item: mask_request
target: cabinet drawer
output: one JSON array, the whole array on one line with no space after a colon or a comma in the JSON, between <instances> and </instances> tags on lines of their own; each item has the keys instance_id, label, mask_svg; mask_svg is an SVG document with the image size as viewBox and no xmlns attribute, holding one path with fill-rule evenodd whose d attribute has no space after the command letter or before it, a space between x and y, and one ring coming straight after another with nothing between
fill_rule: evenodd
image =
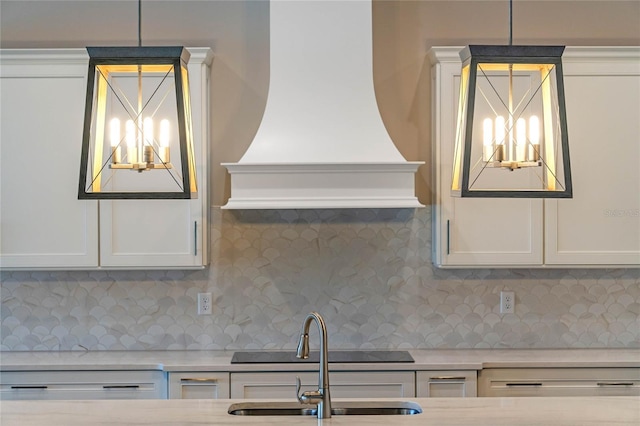
<instances>
[{"instance_id":1,"label":"cabinet drawer","mask_svg":"<svg viewBox=\"0 0 640 426\"><path fill-rule=\"evenodd\" d=\"M394 372L378 372L330 372L329 377L331 394L332 398L374 398L415 397L415 372L402 371ZM231 398L251 399L280 398L296 398L296 376L300 377L303 391L318 390L318 372L277 372L259 373L231 373Z\"/></svg>"},{"instance_id":2,"label":"cabinet drawer","mask_svg":"<svg viewBox=\"0 0 640 426\"><path fill-rule=\"evenodd\" d=\"M230 386L230 374L225 372L172 372L168 374L169 394L169 399L218 399L229 398Z\"/></svg>"},{"instance_id":3,"label":"cabinet drawer","mask_svg":"<svg viewBox=\"0 0 640 426\"><path fill-rule=\"evenodd\" d=\"M167 397L165 374L160 371L30 371L26 372L0 372L0 400L74 400L107 399L163 399Z\"/></svg>"},{"instance_id":4,"label":"cabinet drawer","mask_svg":"<svg viewBox=\"0 0 640 426\"><path fill-rule=\"evenodd\" d=\"M478 379L478 395L490 397L517 396L635 396L640 395L640 368L533 368L525 369L487 369L480 371Z\"/></svg>"},{"instance_id":5,"label":"cabinet drawer","mask_svg":"<svg viewBox=\"0 0 640 426\"><path fill-rule=\"evenodd\" d=\"M417 397L473 397L477 396L477 371L457 370L455 371L418 371L416 375L416 379Z\"/></svg>"}]
</instances>

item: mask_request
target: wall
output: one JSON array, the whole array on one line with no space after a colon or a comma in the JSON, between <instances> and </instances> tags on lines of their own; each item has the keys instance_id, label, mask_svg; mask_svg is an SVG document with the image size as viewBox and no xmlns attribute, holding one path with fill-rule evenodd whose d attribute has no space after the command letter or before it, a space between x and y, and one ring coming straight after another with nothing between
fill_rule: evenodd
<instances>
[{"instance_id":1,"label":"wall","mask_svg":"<svg viewBox=\"0 0 640 426\"><path fill-rule=\"evenodd\" d=\"M305 314L318 309L327 319L331 348L602 347L640 347L640 270L438 270L430 263L430 208L414 210L404 209L242 211L212 210L212 265L204 271L72 272L2 273L2 350L228 349L294 348ZM505 288L516 292L516 314L499 315L498 294ZM197 292L212 291L214 316L196 316Z\"/></svg>"},{"instance_id":2,"label":"wall","mask_svg":"<svg viewBox=\"0 0 640 426\"><path fill-rule=\"evenodd\" d=\"M293 348L303 316L315 308L327 316L333 348L492 347L640 347L640 270L437 270L430 263L430 207L418 210L345 210L221 211L229 190L228 177L219 163L238 161L258 128L268 91L268 1L155 1L145 0L143 7L143 39L148 45L180 42L192 46L211 46L216 55L212 69L212 126L211 143L212 265L204 271L54 272L2 272L0 276L2 307L1 350L121 349ZM507 1L375 1L374 6L374 76L381 115L395 143L408 160L430 161L430 73L425 54L430 46L507 42ZM82 47L87 45L136 44L136 1L4 1L0 2L0 46L5 47ZM518 1L514 5L514 42L580 45L640 45L640 4L636 1ZM195 316L195 295L204 289L214 293L214 316ZM516 291L516 314L498 315L498 292L505 289ZM430 168L424 165L417 176L418 195L423 203L430 205Z\"/></svg>"}]
</instances>

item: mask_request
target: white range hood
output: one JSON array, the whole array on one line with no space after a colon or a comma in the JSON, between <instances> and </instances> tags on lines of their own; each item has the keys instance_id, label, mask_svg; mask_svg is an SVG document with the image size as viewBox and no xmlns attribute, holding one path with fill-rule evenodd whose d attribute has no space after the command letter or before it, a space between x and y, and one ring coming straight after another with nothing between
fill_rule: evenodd
<instances>
[{"instance_id":1,"label":"white range hood","mask_svg":"<svg viewBox=\"0 0 640 426\"><path fill-rule=\"evenodd\" d=\"M370 1L320 1L302 0L292 1L270 0L270 87L265 112L256 136L244 155L238 163L223 163L231 175L231 197L223 209L345 208L410 208L422 206L415 196L415 173L422 162L407 162L397 149L387 133L378 110L373 83L372 52L372 6Z\"/></svg>"}]
</instances>

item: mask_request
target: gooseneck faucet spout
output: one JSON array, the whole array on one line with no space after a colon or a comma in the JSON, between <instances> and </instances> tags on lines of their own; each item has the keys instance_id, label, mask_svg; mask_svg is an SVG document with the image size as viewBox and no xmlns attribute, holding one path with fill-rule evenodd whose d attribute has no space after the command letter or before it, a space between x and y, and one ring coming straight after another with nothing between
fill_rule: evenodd
<instances>
[{"instance_id":1,"label":"gooseneck faucet spout","mask_svg":"<svg viewBox=\"0 0 640 426\"><path fill-rule=\"evenodd\" d=\"M309 329L311 321L315 320L319 329L320 337L319 372L318 390L300 393L300 389L301 385L299 377L297 377L297 396L300 403L309 404L317 404L317 415L318 419L327 418L331 418L331 404L328 365L328 350L327 329L324 320L320 314L316 312L311 312L306 318L303 325L297 350L297 358L306 359L309 357Z\"/></svg>"}]
</instances>

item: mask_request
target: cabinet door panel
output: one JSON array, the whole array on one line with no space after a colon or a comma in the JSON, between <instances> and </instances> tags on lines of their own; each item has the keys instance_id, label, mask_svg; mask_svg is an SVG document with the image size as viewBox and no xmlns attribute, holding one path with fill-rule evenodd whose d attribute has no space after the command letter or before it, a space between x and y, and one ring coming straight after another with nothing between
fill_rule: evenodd
<instances>
[{"instance_id":1,"label":"cabinet door panel","mask_svg":"<svg viewBox=\"0 0 640 426\"><path fill-rule=\"evenodd\" d=\"M436 187L434 199L433 229L434 263L442 267L473 266L511 266L541 265L543 256L542 252L543 200L526 199L501 199L459 198L451 196L452 171L460 74L460 64L458 58L456 62L442 62L433 67L432 72L436 77L433 81L432 95L434 100L433 110L434 180Z\"/></svg>"},{"instance_id":2,"label":"cabinet door panel","mask_svg":"<svg viewBox=\"0 0 640 426\"><path fill-rule=\"evenodd\" d=\"M538 265L542 263L542 200L486 199L452 199L450 203L451 209L449 213L448 226L447 265L485 265L507 266L518 264Z\"/></svg>"},{"instance_id":3,"label":"cabinet door panel","mask_svg":"<svg viewBox=\"0 0 640 426\"><path fill-rule=\"evenodd\" d=\"M54 268L94 267L98 265L97 228L97 205L95 201L77 200L77 192L86 82L84 66L49 66L46 74L30 75L32 67L42 69L42 65L3 65L0 82L2 86L1 97L2 122L1 131L2 148L0 162L0 230L1 266L7 268ZM64 114L54 113L63 110Z\"/></svg>"},{"instance_id":4,"label":"cabinet door panel","mask_svg":"<svg viewBox=\"0 0 640 426\"><path fill-rule=\"evenodd\" d=\"M211 52L205 48L192 48L189 69L192 120L198 191L198 198L191 200L100 200L100 265L107 268L178 268L201 267L207 263L207 237L208 217L206 209L207 201L207 174L209 123L209 64Z\"/></svg>"},{"instance_id":5,"label":"cabinet door panel","mask_svg":"<svg viewBox=\"0 0 640 426\"><path fill-rule=\"evenodd\" d=\"M192 220L192 208L197 206L198 201L172 200L113 200L115 201L100 201L100 227L101 265L107 267L114 266L148 267L186 265L195 266L201 264L196 245L196 234L198 230L198 223Z\"/></svg>"},{"instance_id":6,"label":"cabinet door panel","mask_svg":"<svg viewBox=\"0 0 640 426\"><path fill-rule=\"evenodd\" d=\"M636 67L636 75L617 75L605 72L599 75L584 75L577 70L573 73L570 66L565 78L571 162L574 192L574 199L546 201L546 263L556 264L619 265L640 265L640 119L640 76Z\"/></svg>"}]
</instances>

